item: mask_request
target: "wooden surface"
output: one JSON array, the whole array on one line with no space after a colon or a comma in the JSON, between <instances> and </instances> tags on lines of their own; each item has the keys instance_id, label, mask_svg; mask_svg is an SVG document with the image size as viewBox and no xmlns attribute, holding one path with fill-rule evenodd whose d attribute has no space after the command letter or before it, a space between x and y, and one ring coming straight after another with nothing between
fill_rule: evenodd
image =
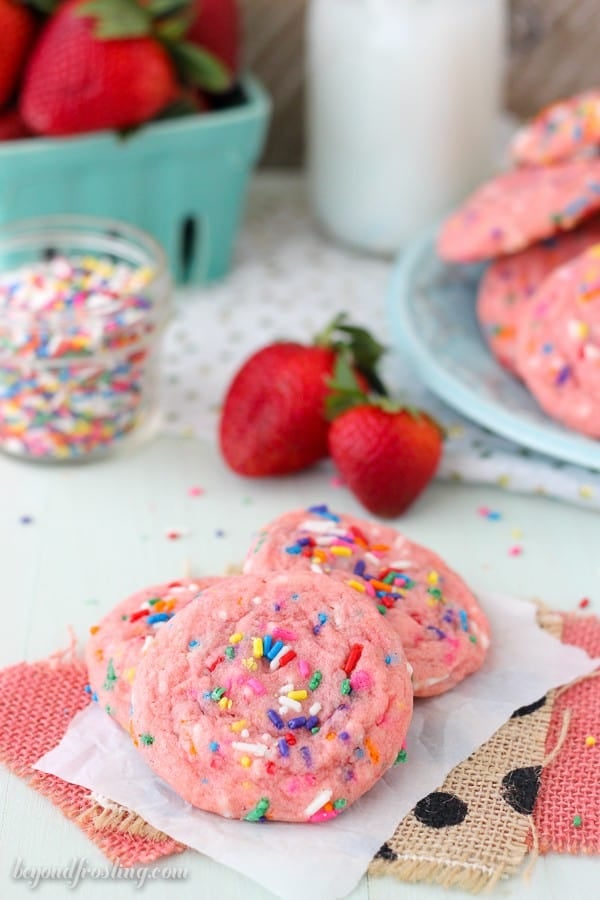
<instances>
[{"instance_id":1,"label":"wooden surface","mask_svg":"<svg viewBox=\"0 0 600 900\"><path fill-rule=\"evenodd\" d=\"M510 47L506 88L506 103L509 110L521 116L527 116L552 100L600 83L600 0L510 0ZM303 86L304 16L308 0L240 0L243 14L247 64L264 80L274 99L274 118L264 160L267 164L279 166L298 166L303 160Z\"/></svg>"}]
</instances>

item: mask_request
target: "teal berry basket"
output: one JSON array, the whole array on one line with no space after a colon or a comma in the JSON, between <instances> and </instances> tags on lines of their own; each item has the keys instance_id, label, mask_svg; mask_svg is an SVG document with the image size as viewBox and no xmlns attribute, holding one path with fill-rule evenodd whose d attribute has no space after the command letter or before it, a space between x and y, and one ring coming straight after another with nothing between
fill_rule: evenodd
<instances>
[{"instance_id":1,"label":"teal berry basket","mask_svg":"<svg viewBox=\"0 0 600 900\"><path fill-rule=\"evenodd\" d=\"M181 284L213 281L225 275L229 268L250 174L262 150L270 114L270 99L257 80L248 76L240 83L247 102L225 110L155 122L124 138L109 131L87 136L61 139L32 138L0 144L0 225L22 219L63 213L107 217L126 221L150 233L165 249L174 279Z\"/></svg>"}]
</instances>

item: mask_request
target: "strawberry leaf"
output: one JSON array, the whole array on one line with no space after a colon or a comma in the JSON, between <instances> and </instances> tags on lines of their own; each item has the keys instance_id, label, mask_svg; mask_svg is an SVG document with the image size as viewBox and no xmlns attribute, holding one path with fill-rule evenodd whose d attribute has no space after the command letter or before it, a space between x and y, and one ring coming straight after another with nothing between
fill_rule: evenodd
<instances>
[{"instance_id":1,"label":"strawberry leaf","mask_svg":"<svg viewBox=\"0 0 600 900\"><path fill-rule=\"evenodd\" d=\"M88 16L95 19L95 25L94 32L97 37L104 40L132 38L150 35L152 28L152 20L148 10L143 8L134 0L87 0L82 4L76 7L73 11L78 16Z\"/></svg>"},{"instance_id":2,"label":"strawberry leaf","mask_svg":"<svg viewBox=\"0 0 600 900\"><path fill-rule=\"evenodd\" d=\"M337 325L337 330L350 337L355 363L362 369L369 370L375 367L387 349L381 344L371 335L369 331L361 327L349 325L342 322Z\"/></svg>"},{"instance_id":3,"label":"strawberry leaf","mask_svg":"<svg viewBox=\"0 0 600 900\"><path fill-rule=\"evenodd\" d=\"M231 74L219 59L211 53L189 42L168 44L168 48L176 65L180 77L185 83L200 87L210 92L220 93L231 86Z\"/></svg>"},{"instance_id":4,"label":"strawberry leaf","mask_svg":"<svg viewBox=\"0 0 600 900\"><path fill-rule=\"evenodd\" d=\"M326 415L329 420L333 420L346 411L356 406L368 404L369 400L367 395L362 391L353 368L350 354L346 351L338 354L335 364L333 377L329 380L328 385L330 392L327 397L325 405Z\"/></svg>"},{"instance_id":5,"label":"strawberry leaf","mask_svg":"<svg viewBox=\"0 0 600 900\"><path fill-rule=\"evenodd\" d=\"M183 39L189 28L190 24L190 20L184 15L173 15L172 17L164 19L154 24L154 34L166 44L166 48L172 55L173 51L172 45Z\"/></svg>"},{"instance_id":6,"label":"strawberry leaf","mask_svg":"<svg viewBox=\"0 0 600 900\"><path fill-rule=\"evenodd\" d=\"M314 343L318 346L330 347L339 353L347 351L351 354L354 366L365 378L372 390L381 395L387 395L387 391L377 372L377 365L386 348L381 344L364 328L346 323L347 317L345 313L339 313L321 333L316 336Z\"/></svg>"},{"instance_id":7,"label":"strawberry leaf","mask_svg":"<svg viewBox=\"0 0 600 900\"><path fill-rule=\"evenodd\" d=\"M192 3L188 0L149 0L145 3L145 7L153 18L160 18L166 16L171 16L185 11L191 15L191 11Z\"/></svg>"}]
</instances>

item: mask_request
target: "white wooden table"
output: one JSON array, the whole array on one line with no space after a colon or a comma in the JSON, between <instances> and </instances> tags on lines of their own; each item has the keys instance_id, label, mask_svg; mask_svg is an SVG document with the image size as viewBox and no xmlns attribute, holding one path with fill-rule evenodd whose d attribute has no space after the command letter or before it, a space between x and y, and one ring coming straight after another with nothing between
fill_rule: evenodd
<instances>
[{"instance_id":1,"label":"white wooden table","mask_svg":"<svg viewBox=\"0 0 600 900\"><path fill-rule=\"evenodd\" d=\"M37 467L0 457L0 536L2 549L3 626L0 630L0 665L41 658L67 643L66 625L73 624L82 644L89 628L114 602L144 584L180 577L188 565L195 574L216 574L240 560L255 528L286 509L322 501L348 512L361 513L346 491L332 486L328 465L287 480L242 481L227 470L210 443L168 437L110 461L88 466L57 468ZM590 611L600 611L600 516L542 498L516 496L490 488L435 483L398 524L411 537L436 549L477 589L492 587L524 598L541 597L552 606L573 610L584 595L591 599ZM21 859L29 866L63 865L83 856L93 865L106 865L106 861L78 828L18 779L0 767L0 899L5 900L27 896L27 884L10 877L16 860ZM497 887L496 896L529 900L562 900L576 886L578 897L597 898L600 879L600 860L551 856L539 861L529 884L518 877ZM157 881L143 886L146 897L211 898L267 898L267 893L238 874L189 851L160 864L188 867L188 878L179 882ZM364 879L351 897L375 900L438 900L443 890L422 885L411 886L389 879ZM137 889L128 882L85 881L77 889L80 898L110 896L118 899L133 896ZM44 882L38 889L45 898L60 898L70 893L63 882ZM476 511L482 504L502 513L498 522L482 518ZM518 529L522 556L508 555ZM165 533L173 528L187 533L179 541L168 540ZM188 490L195 485L205 488L203 496L191 497ZM23 525L22 516L34 519Z\"/></svg>"}]
</instances>

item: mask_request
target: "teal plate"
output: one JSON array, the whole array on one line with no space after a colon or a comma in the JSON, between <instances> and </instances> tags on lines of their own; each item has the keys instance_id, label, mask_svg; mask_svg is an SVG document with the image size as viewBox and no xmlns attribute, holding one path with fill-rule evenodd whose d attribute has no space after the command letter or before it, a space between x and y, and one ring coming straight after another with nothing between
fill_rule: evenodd
<instances>
[{"instance_id":1,"label":"teal plate","mask_svg":"<svg viewBox=\"0 0 600 900\"><path fill-rule=\"evenodd\" d=\"M525 447L562 461L600 470L600 442L568 430L546 416L523 385L500 366L490 353L479 328L475 314L475 302L478 286L484 267L480 265L449 265L440 260L435 251L435 233L431 233L409 245L398 261L388 290L387 305L394 343L400 352L409 356L424 384L441 399L473 421Z\"/></svg>"}]
</instances>

